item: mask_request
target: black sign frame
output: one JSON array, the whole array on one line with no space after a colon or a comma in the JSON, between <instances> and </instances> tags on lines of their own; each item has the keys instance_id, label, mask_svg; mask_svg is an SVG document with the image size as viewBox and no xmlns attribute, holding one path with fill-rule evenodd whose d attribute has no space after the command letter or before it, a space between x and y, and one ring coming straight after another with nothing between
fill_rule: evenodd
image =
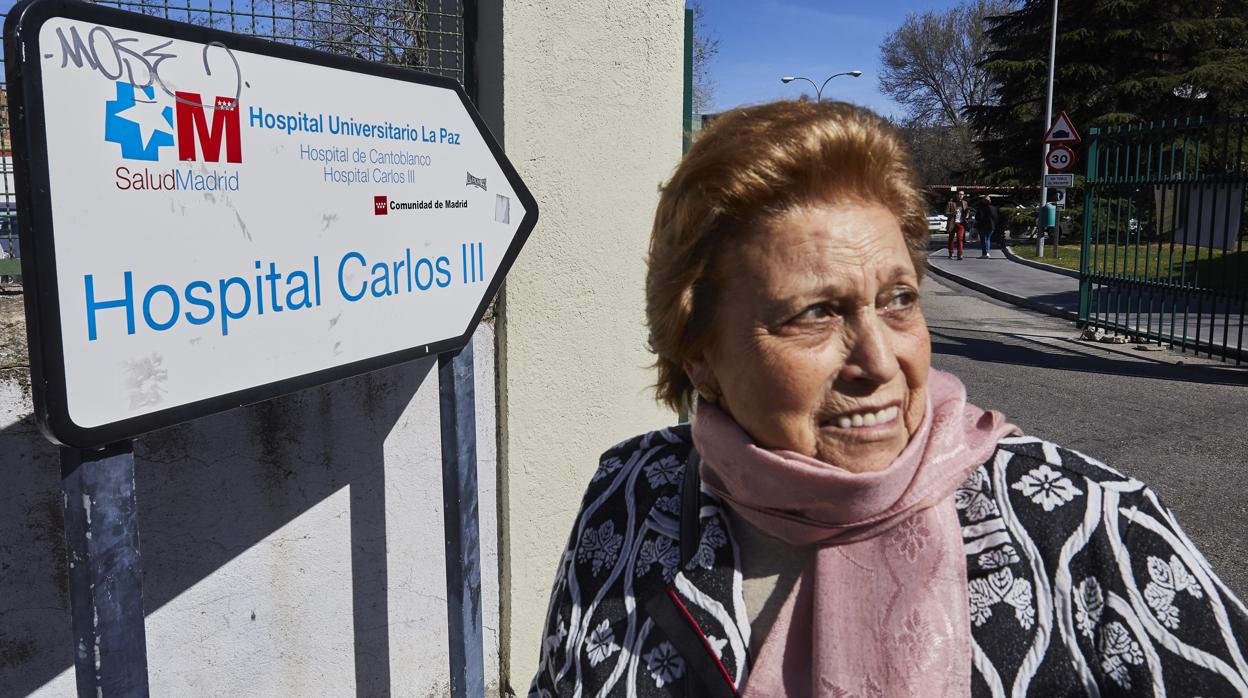
<instances>
[{"instance_id":1,"label":"black sign frame","mask_svg":"<svg viewBox=\"0 0 1248 698\"><path fill-rule=\"evenodd\" d=\"M88 450L135 437L165 427L402 363L455 351L467 344L539 219L537 203L459 83L451 78L372 62L72 0L23 0L10 11L4 25L6 72L20 241L33 400L37 422L45 436L55 443ZM462 335L228 393L89 428L74 423L69 416L54 238L39 33L44 23L55 18L65 18L202 44L218 42L233 50L412 83L454 90L526 212L466 330Z\"/></svg>"}]
</instances>

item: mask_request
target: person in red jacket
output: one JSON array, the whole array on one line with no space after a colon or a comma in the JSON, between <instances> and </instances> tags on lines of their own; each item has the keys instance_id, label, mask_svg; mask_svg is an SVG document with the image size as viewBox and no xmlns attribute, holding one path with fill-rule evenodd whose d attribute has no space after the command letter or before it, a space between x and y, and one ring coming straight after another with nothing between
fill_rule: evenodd
<instances>
[{"instance_id":1,"label":"person in red jacket","mask_svg":"<svg viewBox=\"0 0 1248 698\"><path fill-rule=\"evenodd\" d=\"M969 206L962 191L958 191L955 198L950 198L946 207L948 239L948 252L951 260L954 256L955 238L956 240L957 260L963 259L965 231L969 218Z\"/></svg>"}]
</instances>

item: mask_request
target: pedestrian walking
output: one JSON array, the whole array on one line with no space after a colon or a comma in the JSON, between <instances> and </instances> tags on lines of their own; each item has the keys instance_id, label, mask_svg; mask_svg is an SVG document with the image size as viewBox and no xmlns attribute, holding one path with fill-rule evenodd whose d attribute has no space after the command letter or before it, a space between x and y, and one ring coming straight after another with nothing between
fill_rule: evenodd
<instances>
[{"instance_id":1,"label":"pedestrian walking","mask_svg":"<svg viewBox=\"0 0 1248 698\"><path fill-rule=\"evenodd\" d=\"M992 204L990 198L986 196L980 198L976 203L974 220L976 233L979 239L981 247L981 259L990 258L991 238L994 233L999 227L999 208Z\"/></svg>"},{"instance_id":2,"label":"pedestrian walking","mask_svg":"<svg viewBox=\"0 0 1248 698\"><path fill-rule=\"evenodd\" d=\"M959 190L954 197L949 199L946 210L948 237L948 251L950 259L954 258L955 241L956 239L956 253L958 261L963 259L966 225L968 221L970 212L968 203L965 199L965 193Z\"/></svg>"}]
</instances>

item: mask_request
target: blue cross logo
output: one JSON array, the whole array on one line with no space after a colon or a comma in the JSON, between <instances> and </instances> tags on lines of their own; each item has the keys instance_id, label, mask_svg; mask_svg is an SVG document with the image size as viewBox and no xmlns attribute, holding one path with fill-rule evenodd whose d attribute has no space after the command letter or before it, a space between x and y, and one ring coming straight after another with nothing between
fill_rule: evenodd
<instances>
[{"instance_id":1,"label":"blue cross logo","mask_svg":"<svg viewBox=\"0 0 1248 698\"><path fill-rule=\"evenodd\" d=\"M124 159L155 161L159 160L160 148L174 145L173 126L173 109L168 106L161 107L155 101L155 89L151 86L137 88L132 83L116 81L116 99L106 101L105 128L105 140L119 144ZM144 99L136 97L141 94Z\"/></svg>"}]
</instances>

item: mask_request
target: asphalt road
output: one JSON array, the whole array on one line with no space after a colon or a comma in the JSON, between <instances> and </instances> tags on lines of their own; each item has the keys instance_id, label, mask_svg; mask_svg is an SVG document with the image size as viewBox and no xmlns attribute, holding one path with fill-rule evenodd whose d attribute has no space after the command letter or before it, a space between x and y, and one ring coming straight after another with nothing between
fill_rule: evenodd
<instances>
[{"instance_id":1,"label":"asphalt road","mask_svg":"<svg viewBox=\"0 0 1248 698\"><path fill-rule=\"evenodd\" d=\"M1172 351L1141 352L1128 345L1115 349L1073 340L1077 332L1071 323L1004 304L948 281L929 276L923 288L923 306L932 334L934 366L956 374L965 382L971 402L1002 411L1025 431L1091 455L1152 486L1227 584L1243 599L1248 599L1248 370Z\"/></svg>"}]
</instances>

